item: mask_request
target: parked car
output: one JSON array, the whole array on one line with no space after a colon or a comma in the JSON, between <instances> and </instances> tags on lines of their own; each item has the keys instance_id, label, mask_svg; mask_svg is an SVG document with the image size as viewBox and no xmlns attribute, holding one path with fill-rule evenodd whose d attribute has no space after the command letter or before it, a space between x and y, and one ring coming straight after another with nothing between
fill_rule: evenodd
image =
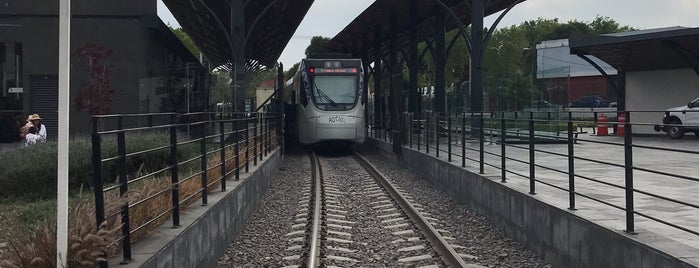
<instances>
[{"instance_id":1,"label":"parked car","mask_svg":"<svg viewBox=\"0 0 699 268\"><path fill-rule=\"evenodd\" d=\"M699 138L699 98L695 98L686 105L667 109L662 120L663 125L655 125L653 129L657 132L664 131L671 139L679 139L683 138L684 134L688 132L693 132Z\"/></svg>"},{"instance_id":2,"label":"parked car","mask_svg":"<svg viewBox=\"0 0 699 268\"><path fill-rule=\"evenodd\" d=\"M587 96L583 96L577 99L568 106L571 108L585 108L606 107L616 107L616 102L611 103L601 96L597 95L589 95Z\"/></svg>"},{"instance_id":3,"label":"parked car","mask_svg":"<svg viewBox=\"0 0 699 268\"><path fill-rule=\"evenodd\" d=\"M553 104L547 101L542 99L543 100L534 100L534 102L530 105L524 108L543 109L559 109L560 107L560 105Z\"/></svg>"}]
</instances>

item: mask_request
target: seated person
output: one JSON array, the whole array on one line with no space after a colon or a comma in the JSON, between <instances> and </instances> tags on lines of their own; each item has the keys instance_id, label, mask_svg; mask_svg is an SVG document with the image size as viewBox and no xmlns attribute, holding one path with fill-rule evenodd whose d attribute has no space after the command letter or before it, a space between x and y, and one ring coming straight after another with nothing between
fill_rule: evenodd
<instances>
[{"instance_id":1,"label":"seated person","mask_svg":"<svg viewBox=\"0 0 699 268\"><path fill-rule=\"evenodd\" d=\"M34 126L32 126L28 128L28 132L25 136L25 146L28 146L36 144L37 142L41 140L41 136L38 134L36 133L38 132L36 127Z\"/></svg>"}]
</instances>

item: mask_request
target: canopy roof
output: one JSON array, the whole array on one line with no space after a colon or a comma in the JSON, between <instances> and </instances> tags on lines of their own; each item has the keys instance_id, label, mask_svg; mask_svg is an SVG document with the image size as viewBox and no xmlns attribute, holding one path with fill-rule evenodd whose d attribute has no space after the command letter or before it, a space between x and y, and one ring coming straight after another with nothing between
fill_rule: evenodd
<instances>
[{"instance_id":1,"label":"canopy roof","mask_svg":"<svg viewBox=\"0 0 699 268\"><path fill-rule=\"evenodd\" d=\"M259 70L262 66L273 67L282 52L311 6L314 0L241 0L245 9L244 13L245 35L249 40L245 46L245 64L248 71ZM229 3L235 1L229 0L163 0L183 28L189 35L205 56L215 67L223 66L230 68L232 60L230 44L227 37L231 27L231 9ZM272 4L268 10L267 7ZM252 28L256 21L256 25Z\"/></svg>"},{"instance_id":2,"label":"canopy roof","mask_svg":"<svg viewBox=\"0 0 699 268\"><path fill-rule=\"evenodd\" d=\"M570 50L572 54L580 54L593 55L609 64L618 70L629 71L637 71L684 68L696 68L699 63L699 28L688 28L674 27L668 28L646 30L602 35L591 37L574 37L570 39Z\"/></svg>"},{"instance_id":3,"label":"canopy roof","mask_svg":"<svg viewBox=\"0 0 699 268\"><path fill-rule=\"evenodd\" d=\"M408 39L408 34L411 29L411 19L415 19L417 24L418 38L423 40L434 36L435 32L434 22L437 11L445 11L433 0L416 0L417 12L414 18L411 17L409 1L401 0L377 0L329 42L329 48L338 51L343 51L345 47L349 47L350 53L357 54L365 50L372 56L376 40L374 32L377 28L383 33L378 41L385 45L391 37L389 33L395 32L398 36L399 43L406 44ZM471 10L464 0L442 0L456 15L462 24L468 26L471 22ZM485 0L485 17L503 10L517 2L522 2L517 0ZM458 25L445 13L447 31L455 29ZM394 29L391 28L391 16L394 16Z\"/></svg>"}]
</instances>

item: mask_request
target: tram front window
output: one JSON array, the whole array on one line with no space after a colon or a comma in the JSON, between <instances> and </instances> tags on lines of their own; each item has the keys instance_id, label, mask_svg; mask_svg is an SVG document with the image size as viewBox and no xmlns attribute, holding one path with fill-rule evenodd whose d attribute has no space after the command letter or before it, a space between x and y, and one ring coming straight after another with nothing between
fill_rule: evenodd
<instances>
[{"instance_id":1,"label":"tram front window","mask_svg":"<svg viewBox=\"0 0 699 268\"><path fill-rule=\"evenodd\" d=\"M351 105L355 103L357 95L356 90L356 84L357 76L316 76L313 78L314 98L317 105L328 106L336 106L339 104Z\"/></svg>"}]
</instances>

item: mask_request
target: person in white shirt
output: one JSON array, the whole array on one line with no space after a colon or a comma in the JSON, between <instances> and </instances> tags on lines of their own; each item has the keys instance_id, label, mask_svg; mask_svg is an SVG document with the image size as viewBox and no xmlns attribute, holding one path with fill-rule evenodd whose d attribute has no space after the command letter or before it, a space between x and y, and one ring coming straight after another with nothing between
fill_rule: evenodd
<instances>
[{"instance_id":1,"label":"person in white shirt","mask_svg":"<svg viewBox=\"0 0 699 268\"><path fill-rule=\"evenodd\" d=\"M30 146L35 144L39 141L41 137L37 133L37 128L33 126L31 126L30 128L29 126L28 132L25 136L25 146Z\"/></svg>"},{"instance_id":2,"label":"person in white shirt","mask_svg":"<svg viewBox=\"0 0 699 268\"><path fill-rule=\"evenodd\" d=\"M27 131L30 127L34 126L37 130L36 136L37 134L39 137L37 141L40 142L45 142L47 137L47 131L45 125L41 124L41 119L39 115L37 114L33 114L28 117L27 122L20 134L21 139L26 139Z\"/></svg>"}]
</instances>

